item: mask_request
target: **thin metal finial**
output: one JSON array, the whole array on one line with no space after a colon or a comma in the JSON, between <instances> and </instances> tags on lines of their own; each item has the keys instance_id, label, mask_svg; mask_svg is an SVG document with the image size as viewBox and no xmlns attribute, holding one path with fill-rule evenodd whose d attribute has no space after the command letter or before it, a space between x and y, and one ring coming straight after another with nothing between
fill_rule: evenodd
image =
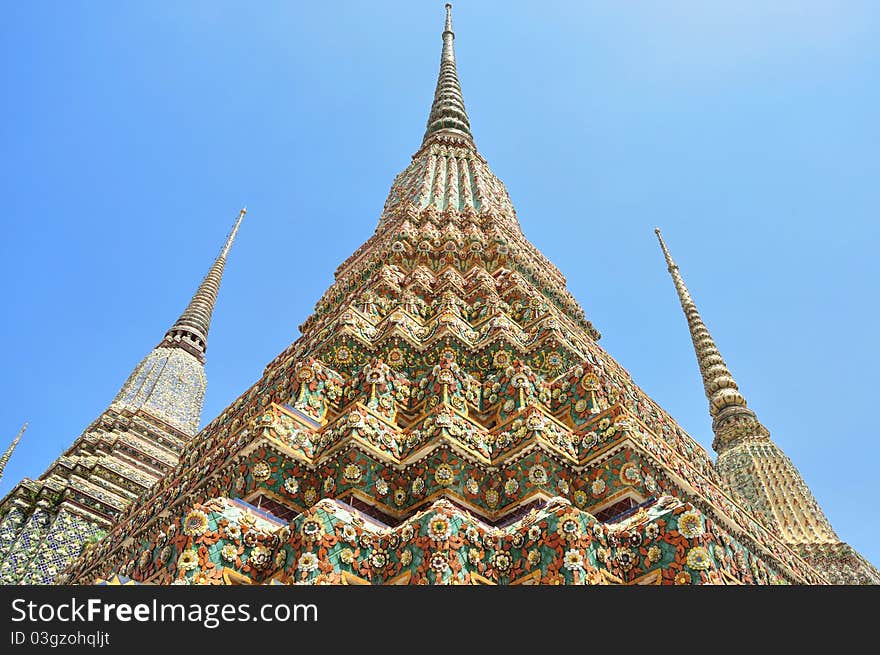
<instances>
[{"instance_id":1,"label":"thin metal finial","mask_svg":"<svg viewBox=\"0 0 880 655\"><path fill-rule=\"evenodd\" d=\"M0 479L1 479L6 466L13 452L17 446L28 427L28 422L25 421L18 433L6 450L0 458Z\"/></svg>"},{"instance_id":2,"label":"thin metal finial","mask_svg":"<svg viewBox=\"0 0 880 655\"><path fill-rule=\"evenodd\" d=\"M248 211L244 206L240 211L240 212L232 229L228 236L220 255L225 258L228 255L243 219Z\"/></svg>"},{"instance_id":3,"label":"thin metal finial","mask_svg":"<svg viewBox=\"0 0 880 655\"><path fill-rule=\"evenodd\" d=\"M676 269L678 268L673 259L662 237L661 231L659 227L655 227L654 231L657 237L664 255L668 268L670 271L674 268Z\"/></svg>"}]
</instances>

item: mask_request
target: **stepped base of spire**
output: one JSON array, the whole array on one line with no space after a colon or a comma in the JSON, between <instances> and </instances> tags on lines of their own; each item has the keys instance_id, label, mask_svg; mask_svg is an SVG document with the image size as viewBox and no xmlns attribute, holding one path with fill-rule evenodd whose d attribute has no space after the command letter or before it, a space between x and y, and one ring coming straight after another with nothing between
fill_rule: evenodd
<instances>
[{"instance_id":1,"label":"stepped base of spire","mask_svg":"<svg viewBox=\"0 0 880 655\"><path fill-rule=\"evenodd\" d=\"M729 406L721 410L713 419L712 428L715 435L712 445L713 450L719 454L730 448L743 442L768 440L770 435L768 430L762 425L753 411L747 407L737 406Z\"/></svg>"},{"instance_id":2,"label":"stepped base of spire","mask_svg":"<svg viewBox=\"0 0 880 655\"><path fill-rule=\"evenodd\" d=\"M86 543L99 539L123 510L160 479L164 473L177 463L179 453L189 436L178 431L149 414L111 407L87 429L67 452L58 458L44 475L35 480L24 478L0 502L0 584L50 584L61 570L77 557Z\"/></svg>"},{"instance_id":3,"label":"stepped base of spire","mask_svg":"<svg viewBox=\"0 0 880 655\"><path fill-rule=\"evenodd\" d=\"M840 543L839 539L810 491L789 458L768 438L760 436L752 440L742 440L735 445L727 445L718 456L715 467L733 494L769 528L775 531L785 541L790 544L813 543L819 544Z\"/></svg>"},{"instance_id":4,"label":"stepped base of spire","mask_svg":"<svg viewBox=\"0 0 880 655\"><path fill-rule=\"evenodd\" d=\"M195 353L183 346L183 340L169 347L164 340L160 345L148 354L137 366L114 399L111 407L131 412L142 411L149 414L188 435L193 436L198 429L207 382L202 361Z\"/></svg>"}]
</instances>

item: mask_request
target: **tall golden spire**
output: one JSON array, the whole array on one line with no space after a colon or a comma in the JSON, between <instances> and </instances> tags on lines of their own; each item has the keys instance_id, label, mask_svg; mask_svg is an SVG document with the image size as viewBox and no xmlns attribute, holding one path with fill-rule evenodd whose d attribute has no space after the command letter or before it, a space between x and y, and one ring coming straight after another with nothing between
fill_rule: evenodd
<instances>
[{"instance_id":1,"label":"tall golden spire","mask_svg":"<svg viewBox=\"0 0 880 655\"><path fill-rule=\"evenodd\" d=\"M206 351L208 332L227 258L230 250L246 212L246 208L242 208L226 241L218 256L187 307L179 318L166 334L162 345L175 345L185 349L203 362Z\"/></svg>"},{"instance_id":2,"label":"tall golden spire","mask_svg":"<svg viewBox=\"0 0 880 655\"><path fill-rule=\"evenodd\" d=\"M850 546L840 541L794 464L770 438L769 433L746 403L704 323L658 228L656 233L688 323L713 421L713 448L719 454L714 466L730 491L758 518L823 573L838 582L867 581L875 582L880 579L880 573Z\"/></svg>"},{"instance_id":3,"label":"tall golden spire","mask_svg":"<svg viewBox=\"0 0 880 655\"><path fill-rule=\"evenodd\" d=\"M452 25L451 4L447 2L445 27L442 36L443 43L439 76L423 142L427 140L432 134L439 132L448 132L472 138L469 122L457 73L453 41L455 37Z\"/></svg>"},{"instance_id":4,"label":"tall golden spire","mask_svg":"<svg viewBox=\"0 0 880 655\"><path fill-rule=\"evenodd\" d=\"M689 327L691 337L703 380L704 388L713 422L714 441L713 448L718 452L741 437L766 438L770 435L747 404L700 315L680 272L663 239L659 228L654 228Z\"/></svg>"},{"instance_id":5,"label":"tall golden spire","mask_svg":"<svg viewBox=\"0 0 880 655\"><path fill-rule=\"evenodd\" d=\"M18 433L9 446L0 458L0 479L1 479L6 466L11 456L21 439L28 426L28 422L25 422L20 429Z\"/></svg>"}]
</instances>

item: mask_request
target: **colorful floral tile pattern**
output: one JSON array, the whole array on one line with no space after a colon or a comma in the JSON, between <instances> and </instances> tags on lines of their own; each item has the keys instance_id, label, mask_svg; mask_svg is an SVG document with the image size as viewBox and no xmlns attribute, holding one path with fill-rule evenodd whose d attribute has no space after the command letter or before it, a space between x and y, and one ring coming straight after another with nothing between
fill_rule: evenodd
<instances>
[{"instance_id":1,"label":"colorful floral tile pattern","mask_svg":"<svg viewBox=\"0 0 880 655\"><path fill-rule=\"evenodd\" d=\"M263 584L273 580L289 584L632 584L783 584L787 581L689 504L664 495L618 523L601 523L557 496L506 528L492 528L446 501L438 500L394 528L383 527L346 505L324 498L289 524L268 520L222 497L188 509L183 516L164 526L156 542L124 567L121 575L140 581L165 584Z\"/></svg>"}]
</instances>

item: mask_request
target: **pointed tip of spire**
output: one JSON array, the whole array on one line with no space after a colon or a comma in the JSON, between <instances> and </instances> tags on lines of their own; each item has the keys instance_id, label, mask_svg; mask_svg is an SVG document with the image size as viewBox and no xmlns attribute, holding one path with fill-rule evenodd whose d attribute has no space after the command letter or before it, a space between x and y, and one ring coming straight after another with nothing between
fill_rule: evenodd
<instances>
[{"instance_id":1,"label":"pointed tip of spire","mask_svg":"<svg viewBox=\"0 0 880 655\"><path fill-rule=\"evenodd\" d=\"M447 2L445 5L446 13L445 32L453 32L452 21L452 4Z\"/></svg>"},{"instance_id":2,"label":"pointed tip of spire","mask_svg":"<svg viewBox=\"0 0 880 655\"><path fill-rule=\"evenodd\" d=\"M209 328L227 257L247 210L244 206L240 211L222 249L185 310L166 334L161 345L168 345L181 347L203 361L206 348Z\"/></svg>"},{"instance_id":3,"label":"pointed tip of spire","mask_svg":"<svg viewBox=\"0 0 880 655\"><path fill-rule=\"evenodd\" d=\"M243 219L247 213L246 207L243 207L240 211L238 216L233 226L221 251L220 257L224 258L227 257Z\"/></svg>"},{"instance_id":4,"label":"pointed tip of spire","mask_svg":"<svg viewBox=\"0 0 880 655\"><path fill-rule=\"evenodd\" d=\"M654 232L657 237L669 270L671 272L675 268L677 268L677 266L672 258L671 254L668 249L662 236L661 231L659 227L655 227Z\"/></svg>"},{"instance_id":5,"label":"pointed tip of spire","mask_svg":"<svg viewBox=\"0 0 880 655\"><path fill-rule=\"evenodd\" d=\"M6 465L21 439L28 426L28 421L25 421L19 431L6 450L0 457L0 478L1 478Z\"/></svg>"}]
</instances>

